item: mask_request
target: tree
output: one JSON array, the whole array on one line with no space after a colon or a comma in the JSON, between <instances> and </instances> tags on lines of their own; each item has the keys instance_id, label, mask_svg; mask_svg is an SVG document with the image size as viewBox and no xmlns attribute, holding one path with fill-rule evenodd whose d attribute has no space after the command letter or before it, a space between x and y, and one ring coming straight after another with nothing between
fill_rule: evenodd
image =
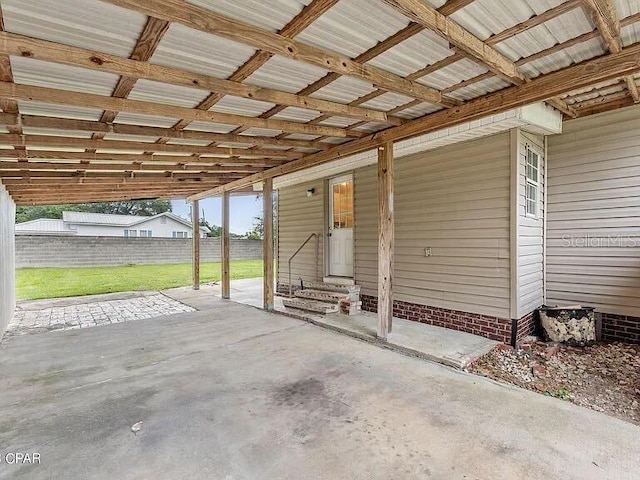
<instances>
[{"instance_id":1,"label":"tree","mask_svg":"<svg viewBox=\"0 0 640 480\"><path fill-rule=\"evenodd\" d=\"M141 200L137 201L99 203L80 204L70 205L68 204L26 207L18 207L16 210L16 222L20 223L41 218L61 219L63 211L71 211L114 214L147 216L151 216L170 211L172 210L171 202L167 200Z\"/></svg>"},{"instance_id":2,"label":"tree","mask_svg":"<svg viewBox=\"0 0 640 480\"><path fill-rule=\"evenodd\" d=\"M260 240L264 238L264 222L262 216L254 216L253 230L246 233L246 238L253 240Z\"/></svg>"},{"instance_id":3,"label":"tree","mask_svg":"<svg viewBox=\"0 0 640 480\"><path fill-rule=\"evenodd\" d=\"M264 223L263 214L258 216L254 217L253 228L251 231L246 233L246 238L254 240L262 240L264 237ZM277 194L278 193L274 194L273 211L273 230L274 242L277 235L278 226L277 203Z\"/></svg>"},{"instance_id":4,"label":"tree","mask_svg":"<svg viewBox=\"0 0 640 480\"><path fill-rule=\"evenodd\" d=\"M206 235L208 236L206 237L220 237L222 234L222 227L220 226L208 224L210 223L207 220L203 219L200 222L200 226L204 227L208 230Z\"/></svg>"}]
</instances>

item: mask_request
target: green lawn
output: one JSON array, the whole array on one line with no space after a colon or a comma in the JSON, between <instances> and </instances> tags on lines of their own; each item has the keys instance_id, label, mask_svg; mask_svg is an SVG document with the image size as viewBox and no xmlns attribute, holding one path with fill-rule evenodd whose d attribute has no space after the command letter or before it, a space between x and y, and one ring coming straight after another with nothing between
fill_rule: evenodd
<instances>
[{"instance_id":1,"label":"green lawn","mask_svg":"<svg viewBox=\"0 0 640 480\"><path fill-rule=\"evenodd\" d=\"M26 268L17 270L17 292L19 300L31 300L129 291L156 290L190 285L192 272L191 264L173 264L169 265L139 265L108 267L78 268ZM236 279L262 277L262 260L231 261L231 278ZM200 269L201 283L219 281L221 276L220 263L202 263Z\"/></svg>"}]
</instances>

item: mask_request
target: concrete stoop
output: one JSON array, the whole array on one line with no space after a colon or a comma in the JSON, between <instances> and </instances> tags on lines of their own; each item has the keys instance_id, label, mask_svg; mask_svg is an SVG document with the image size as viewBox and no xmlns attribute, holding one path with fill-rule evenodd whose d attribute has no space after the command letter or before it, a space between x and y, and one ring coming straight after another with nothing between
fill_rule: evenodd
<instances>
[{"instance_id":1,"label":"concrete stoop","mask_svg":"<svg viewBox=\"0 0 640 480\"><path fill-rule=\"evenodd\" d=\"M304 289L299 289L295 291L294 298L287 298L283 299L283 304L286 308L298 311L306 311L314 313L328 314L333 313L343 313L347 315L354 315L360 313L362 303L359 299L360 289L359 285L342 285L331 283L317 282L313 282L305 285Z\"/></svg>"}]
</instances>

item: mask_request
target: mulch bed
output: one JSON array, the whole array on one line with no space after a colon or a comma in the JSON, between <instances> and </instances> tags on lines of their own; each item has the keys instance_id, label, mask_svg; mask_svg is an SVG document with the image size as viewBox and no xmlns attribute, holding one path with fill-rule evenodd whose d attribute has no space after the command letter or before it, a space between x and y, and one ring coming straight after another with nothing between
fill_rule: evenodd
<instances>
[{"instance_id":1,"label":"mulch bed","mask_svg":"<svg viewBox=\"0 0 640 480\"><path fill-rule=\"evenodd\" d=\"M512 384L547 395L567 400L579 405L614 416L626 421L640 425L640 346L620 343L603 343L591 347L579 348L530 340L525 342L517 350L502 344L488 354L475 361L467 370L476 374Z\"/></svg>"}]
</instances>

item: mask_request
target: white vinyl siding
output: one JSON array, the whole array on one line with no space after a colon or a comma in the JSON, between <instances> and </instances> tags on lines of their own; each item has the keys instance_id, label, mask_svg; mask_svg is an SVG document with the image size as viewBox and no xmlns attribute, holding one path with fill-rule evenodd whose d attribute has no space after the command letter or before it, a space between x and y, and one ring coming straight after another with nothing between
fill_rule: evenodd
<instances>
[{"instance_id":1,"label":"white vinyl siding","mask_svg":"<svg viewBox=\"0 0 640 480\"><path fill-rule=\"evenodd\" d=\"M395 161L395 244L394 299L438 307L509 318L509 216L510 144L508 132L484 138L413 155ZM355 233L356 249L355 280L364 294L377 295L377 168L373 166L355 171ZM431 247L433 256L425 257L426 247Z\"/></svg>"},{"instance_id":2,"label":"white vinyl siding","mask_svg":"<svg viewBox=\"0 0 640 480\"><path fill-rule=\"evenodd\" d=\"M601 312L638 316L640 311L640 134L640 117L638 107L632 107L565 123L565 134L549 138L547 249L547 295L549 304L582 304L596 306Z\"/></svg>"},{"instance_id":3,"label":"white vinyl siding","mask_svg":"<svg viewBox=\"0 0 640 480\"><path fill-rule=\"evenodd\" d=\"M319 235L319 253L316 259L315 244L312 239L295 258L292 264L292 285L299 285L299 278L306 282L320 280L324 274L324 266L323 253L325 228L324 224L325 206L325 180L317 180L307 183L283 188L278 191L278 284L288 284L288 260L310 234L315 233ZM313 196L307 196L307 191L315 188ZM316 266L319 278L315 278Z\"/></svg>"},{"instance_id":4,"label":"white vinyl siding","mask_svg":"<svg viewBox=\"0 0 640 480\"><path fill-rule=\"evenodd\" d=\"M544 178L544 137L521 131L519 135L518 156L518 169L519 174L518 185L518 237L517 254L518 260L517 318L521 318L541 306L544 302L543 255L543 221L545 210L543 194ZM532 200L527 193L527 188L531 188L533 183L535 187L535 203L534 207L529 206ZM532 153L537 157L536 166L532 168L530 159ZM535 213L531 211L532 207Z\"/></svg>"}]
</instances>

